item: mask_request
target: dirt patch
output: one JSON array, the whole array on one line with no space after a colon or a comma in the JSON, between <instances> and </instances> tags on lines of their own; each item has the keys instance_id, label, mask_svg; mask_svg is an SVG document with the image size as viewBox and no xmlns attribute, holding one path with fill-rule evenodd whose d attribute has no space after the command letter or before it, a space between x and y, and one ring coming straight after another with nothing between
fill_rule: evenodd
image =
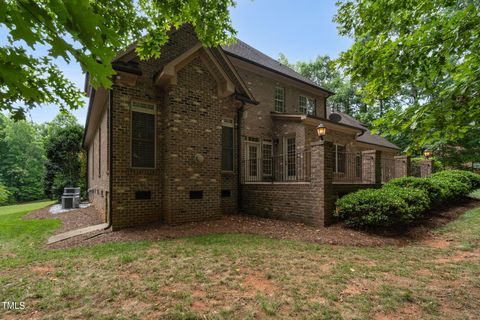
<instances>
[{"instance_id":1,"label":"dirt patch","mask_svg":"<svg viewBox=\"0 0 480 320\"><path fill-rule=\"evenodd\" d=\"M341 296L349 296L376 291L378 287L378 282L377 284L374 280L364 279L352 279L347 285L345 289L341 292Z\"/></svg>"},{"instance_id":2,"label":"dirt patch","mask_svg":"<svg viewBox=\"0 0 480 320\"><path fill-rule=\"evenodd\" d=\"M428 239L421 242L425 245L429 247L443 249L448 248L450 245L451 241L442 239Z\"/></svg>"},{"instance_id":3,"label":"dirt patch","mask_svg":"<svg viewBox=\"0 0 480 320\"><path fill-rule=\"evenodd\" d=\"M30 268L30 271L36 273L40 275L44 275L51 274L56 270L53 267L49 266L36 266Z\"/></svg>"},{"instance_id":4,"label":"dirt patch","mask_svg":"<svg viewBox=\"0 0 480 320\"><path fill-rule=\"evenodd\" d=\"M379 314L375 315L374 319L377 320L391 320L414 319L422 319L422 312L421 307L415 304L410 303L406 305L399 309L394 312L386 314Z\"/></svg>"},{"instance_id":5,"label":"dirt patch","mask_svg":"<svg viewBox=\"0 0 480 320\"><path fill-rule=\"evenodd\" d=\"M274 294L277 289L277 286L270 280L266 278L263 274L259 272L254 273L247 276L246 277L244 281L244 287L251 290L258 292L269 294L269 295Z\"/></svg>"},{"instance_id":6,"label":"dirt patch","mask_svg":"<svg viewBox=\"0 0 480 320\"><path fill-rule=\"evenodd\" d=\"M434 234L434 229L455 219L465 212L480 205L480 200L470 199L460 204L437 210L429 214L429 217L410 229L394 233L374 234L348 228L341 224L337 224L327 227L315 227L293 222L276 220L247 215L233 215L223 216L220 220L198 222L174 226L166 225L160 223L142 227L125 229L114 232L101 230L50 245L52 249L119 241L134 241L149 240L154 241L210 234L252 234L277 239L301 241L324 244L343 245L364 247L369 246L383 246L387 245L402 246L416 242L437 247L447 247L449 241ZM59 233L86 226L101 223L100 214L92 207L55 215L48 214L48 209L42 209L31 213L25 218L29 219L57 217L62 220L62 226L55 233Z\"/></svg>"},{"instance_id":7,"label":"dirt patch","mask_svg":"<svg viewBox=\"0 0 480 320\"><path fill-rule=\"evenodd\" d=\"M452 255L447 257L443 257L435 260L436 263L441 264L457 263L462 262L476 260L474 259L480 258L480 249L475 249L477 250L469 251L458 251L458 250Z\"/></svg>"}]
</instances>

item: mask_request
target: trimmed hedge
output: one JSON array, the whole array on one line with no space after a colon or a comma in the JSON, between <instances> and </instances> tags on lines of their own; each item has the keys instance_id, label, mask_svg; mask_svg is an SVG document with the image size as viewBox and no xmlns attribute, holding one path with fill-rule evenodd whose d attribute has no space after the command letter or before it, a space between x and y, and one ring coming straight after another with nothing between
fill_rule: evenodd
<instances>
[{"instance_id":1,"label":"trimmed hedge","mask_svg":"<svg viewBox=\"0 0 480 320\"><path fill-rule=\"evenodd\" d=\"M337 200L337 205L334 217L345 221L346 225L353 227L389 227L407 225L420 218L434 205L461 198L480 186L480 175L470 172L458 170L450 170L436 173L428 178L405 177L391 180L380 189L366 189L348 194Z\"/></svg>"},{"instance_id":2,"label":"trimmed hedge","mask_svg":"<svg viewBox=\"0 0 480 320\"><path fill-rule=\"evenodd\" d=\"M338 218L345 221L348 226L357 227L377 226L384 227L389 227L397 225L402 225L410 223L419 218L424 211L428 209L430 201L426 192L419 189L403 188L393 187L378 189L366 189L348 194L337 201L337 208L334 215Z\"/></svg>"},{"instance_id":3,"label":"trimmed hedge","mask_svg":"<svg viewBox=\"0 0 480 320\"><path fill-rule=\"evenodd\" d=\"M442 189L439 185L428 179L421 178L417 177L412 177L408 176L410 177L406 177L396 178L391 180L383 186L387 188L394 186L395 187L409 188L413 188L422 190L426 192L429 198L432 205L440 203L442 201L443 193Z\"/></svg>"}]
</instances>

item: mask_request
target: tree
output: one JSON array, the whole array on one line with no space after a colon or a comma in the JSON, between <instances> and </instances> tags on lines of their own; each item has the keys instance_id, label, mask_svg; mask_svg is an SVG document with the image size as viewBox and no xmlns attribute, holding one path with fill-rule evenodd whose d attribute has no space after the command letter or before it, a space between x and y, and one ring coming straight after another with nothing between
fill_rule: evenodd
<instances>
[{"instance_id":1,"label":"tree","mask_svg":"<svg viewBox=\"0 0 480 320\"><path fill-rule=\"evenodd\" d=\"M466 0L434 0L402 1L348 0L339 3L339 9L335 19L339 26L339 34L353 38L354 42L350 49L340 55L339 62L353 82L365 84L360 88L363 97L368 104L387 99L395 99L401 103L402 108L393 110L388 116L381 120L386 134L393 135L406 131L410 131L413 150L441 144L456 146L469 136L469 133L478 128L480 121L480 32L480 7L476 1Z\"/></svg>"},{"instance_id":2,"label":"tree","mask_svg":"<svg viewBox=\"0 0 480 320\"><path fill-rule=\"evenodd\" d=\"M235 32L231 25L228 8L234 5L234 0L171 0L167 1L139 0L115 0L107 1L73 0L66 1L0 0L0 28L6 28L9 32L1 42L0 49L0 110L9 110L15 119L24 119L26 110L43 103L51 103L74 109L82 104L82 93L64 76L55 63L55 59L59 58L68 62L77 61L85 72L89 72L91 84L95 87L111 87L111 77L114 73L111 63L118 51L137 40L137 52L142 59L159 58L161 47L168 41L170 29L188 23L192 24L200 40L205 46L212 46L232 41ZM39 47L45 50L46 54L40 54ZM35 50L35 55L28 53Z\"/></svg>"},{"instance_id":3,"label":"tree","mask_svg":"<svg viewBox=\"0 0 480 320\"><path fill-rule=\"evenodd\" d=\"M82 171L84 169L85 156L81 144L83 133L83 127L78 123L76 118L71 113L60 113L51 122L47 124L47 135L45 139L45 150L47 160L45 164L45 182L44 186L45 192L50 198L60 198L63 192L63 188L70 186L80 186L83 192L85 188L85 176Z\"/></svg>"},{"instance_id":4,"label":"tree","mask_svg":"<svg viewBox=\"0 0 480 320\"><path fill-rule=\"evenodd\" d=\"M10 194L10 193L3 184L0 183L0 205L6 204L9 198Z\"/></svg>"},{"instance_id":5,"label":"tree","mask_svg":"<svg viewBox=\"0 0 480 320\"><path fill-rule=\"evenodd\" d=\"M40 127L31 122L23 121L14 122L6 116L0 113L0 181L11 195L11 200L19 202L36 200L44 198L43 187L44 151Z\"/></svg>"},{"instance_id":6,"label":"tree","mask_svg":"<svg viewBox=\"0 0 480 320\"><path fill-rule=\"evenodd\" d=\"M300 61L295 64L289 63L288 59L284 54L280 54L279 62L291 68L326 89L336 93L327 100L328 107L334 110L344 112L348 114L360 118L364 118L361 120L367 121L367 125L370 123L371 117L364 116L367 112L366 104L362 101L362 97L358 93L360 85L352 83L348 77L344 75L342 71L336 68L335 63L328 55L318 56L315 60L309 61ZM367 109L372 113L372 109Z\"/></svg>"}]
</instances>

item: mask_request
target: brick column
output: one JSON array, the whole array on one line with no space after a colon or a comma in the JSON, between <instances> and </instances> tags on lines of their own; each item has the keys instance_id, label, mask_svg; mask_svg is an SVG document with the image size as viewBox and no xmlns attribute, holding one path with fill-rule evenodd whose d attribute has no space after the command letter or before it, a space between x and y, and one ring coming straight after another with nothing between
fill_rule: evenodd
<instances>
[{"instance_id":1,"label":"brick column","mask_svg":"<svg viewBox=\"0 0 480 320\"><path fill-rule=\"evenodd\" d=\"M375 184L381 184L381 151L375 150L368 150L362 152L362 179L364 183Z\"/></svg>"},{"instance_id":2,"label":"brick column","mask_svg":"<svg viewBox=\"0 0 480 320\"><path fill-rule=\"evenodd\" d=\"M332 180L333 176L332 163L333 145L331 142L323 141L316 141L311 144L311 186L312 196L316 198L317 205L314 206L315 214L318 219L315 224L327 226L332 223L335 205L335 201L332 190Z\"/></svg>"},{"instance_id":3,"label":"brick column","mask_svg":"<svg viewBox=\"0 0 480 320\"><path fill-rule=\"evenodd\" d=\"M419 161L420 173L421 178L428 177L432 174L433 162L432 160L423 160Z\"/></svg>"},{"instance_id":4,"label":"brick column","mask_svg":"<svg viewBox=\"0 0 480 320\"><path fill-rule=\"evenodd\" d=\"M410 176L411 174L411 161L409 156L396 156L394 157L395 161L395 178Z\"/></svg>"}]
</instances>

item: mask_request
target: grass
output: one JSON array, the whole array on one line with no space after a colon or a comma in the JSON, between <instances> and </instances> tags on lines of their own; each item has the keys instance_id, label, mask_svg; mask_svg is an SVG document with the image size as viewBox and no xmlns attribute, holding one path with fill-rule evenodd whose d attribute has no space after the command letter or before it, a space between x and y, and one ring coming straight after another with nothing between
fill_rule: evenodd
<instances>
[{"instance_id":1,"label":"grass","mask_svg":"<svg viewBox=\"0 0 480 320\"><path fill-rule=\"evenodd\" d=\"M249 235L209 235L165 241L102 244L93 247L58 250L43 249L44 240L59 226L58 220L21 220L26 213L49 204L42 202L0 208L0 301L24 301L26 310L10 311L0 309L0 318L25 319L33 318L130 319L161 318L166 319L256 319L260 318L341 319L368 319L382 316L429 319L474 319L480 317L480 208L472 210L436 232L439 240L451 242L447 248L435 248L422 243L416 243L403 247L362 248L311 244L300 242L275 240Z\"/></svg>"}]
</instances>

